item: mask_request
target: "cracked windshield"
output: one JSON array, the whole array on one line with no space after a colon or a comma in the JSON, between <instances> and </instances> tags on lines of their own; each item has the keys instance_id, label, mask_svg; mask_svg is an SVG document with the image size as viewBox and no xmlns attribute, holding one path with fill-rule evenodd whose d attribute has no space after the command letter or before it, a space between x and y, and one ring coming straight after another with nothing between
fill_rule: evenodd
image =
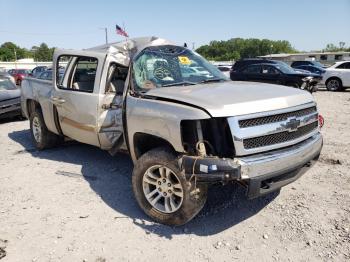
<instances>
[{"instance_id":1,"label":"cracked windshield","mask_svg":"<svg viewBox=\"0 0 350 262\"><path fill-rule=\"evenodd\" d=\"M227 79L217 68L209 63L199 55L185 48L173 46L159 46L157 47L150 47L146 49L135 59L133 68L135 84L135 89L139 91L146 91L154 88L184 85L194 85L200 83L204 83L226 81Z\"/></svg>"}]
</instances>

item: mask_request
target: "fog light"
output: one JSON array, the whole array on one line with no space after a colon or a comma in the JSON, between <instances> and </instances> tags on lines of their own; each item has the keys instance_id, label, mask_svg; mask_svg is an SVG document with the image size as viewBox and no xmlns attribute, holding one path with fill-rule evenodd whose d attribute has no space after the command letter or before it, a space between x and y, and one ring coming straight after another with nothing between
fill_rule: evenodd
<instances>
[{"instance_id":1,"label":"fog light","mask_svg":"<svg viewBox=\"0 0 350 262\"><path fill-rule=\"evenodd\" d=\"M318 119L319 127L322 128L324 124L324 120L323 116L319 114L318 117Z\"/></svg>"}]
</instances>

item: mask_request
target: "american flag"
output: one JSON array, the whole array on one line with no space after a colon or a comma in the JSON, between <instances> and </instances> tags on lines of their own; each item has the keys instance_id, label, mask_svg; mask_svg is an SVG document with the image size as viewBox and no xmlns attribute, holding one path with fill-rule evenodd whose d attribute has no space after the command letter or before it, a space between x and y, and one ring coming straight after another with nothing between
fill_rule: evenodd
<instances>
[{"instance_id":1,"label":"american flag","mask_svg":"<svg viewBox=\"0 0 350 262\"><path fill-rule=\"evenodd\" d=\"M123 36L128 37L130 36L120 27L121 26L116 25L116 33Z\"/></svg>"}]
</instances>

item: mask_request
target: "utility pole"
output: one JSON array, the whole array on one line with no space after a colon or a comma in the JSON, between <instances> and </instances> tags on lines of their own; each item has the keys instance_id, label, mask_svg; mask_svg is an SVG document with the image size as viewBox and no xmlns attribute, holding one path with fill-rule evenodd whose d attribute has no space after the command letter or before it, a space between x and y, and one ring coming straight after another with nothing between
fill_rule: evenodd
<instances>
[{"instance_id":1,"label":"utility pole","mask_svg":"<svg viewBox=\"0 0 350 262\"><path fill-rule=\"evenodd\" d=\"M98 28L105 31L105 43L108 44L108 36L107 27L103 27L105 28Z\"/></svg>"},{"instance_id":2,"label":"utility pole","mask_svg":"<svg viewBox=\"0 0 350 262\"><path fill-rule=\"evenodd\" d=\"M105 39L107 45L108 43L108 36L107 27L103 28L105 29Z\"/></svg>"}]
</instances>

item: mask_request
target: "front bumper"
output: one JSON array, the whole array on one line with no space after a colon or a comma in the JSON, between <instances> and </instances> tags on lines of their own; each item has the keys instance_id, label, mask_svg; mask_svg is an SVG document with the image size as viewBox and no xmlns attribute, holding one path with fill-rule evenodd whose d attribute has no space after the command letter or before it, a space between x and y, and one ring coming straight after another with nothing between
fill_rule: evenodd
<instances>
[{"instance_id":1,"label":"front bumper","mask_svg":"<svg viewBox=\"0 0 350 262\"><path fill-rule=\"evenodd\" d=\"M318 133L302 142L292 146L268 152L232 159L227 159L211 157L205 157L183 156L181 160L181 164L188 179L195 176L198 182L210 183L217 182L240 181L247 185L248 189L248 198L254 198L272 192L296 180L304 173L315 163L319 156L322 148L323 142L322 135Z\"/></svg>"}]
</instances>

